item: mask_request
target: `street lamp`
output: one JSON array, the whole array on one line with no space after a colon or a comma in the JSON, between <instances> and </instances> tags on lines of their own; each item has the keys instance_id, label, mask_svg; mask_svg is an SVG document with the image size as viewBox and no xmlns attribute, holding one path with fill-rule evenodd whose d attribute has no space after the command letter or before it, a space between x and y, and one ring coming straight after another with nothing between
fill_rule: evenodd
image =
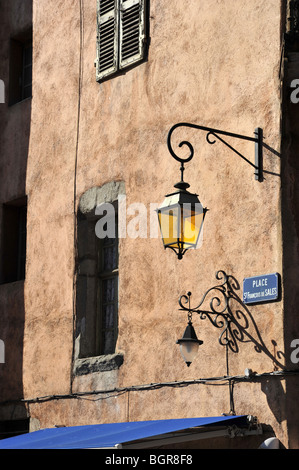
<instances>
[{"instance_id":1,"label":"street lamp","mask_svg":"<svg viewBox=\"0 0 299 470\"><path fill-rule=\"evenodd\" d=\"M177 342L180 346L180 351L182 356L188 367L190 366L198 351L199 346L204 342L198 339L191 320L191 313L189 313L189 318L188 323L182 338L177 340Z\"/></svg>"},{"instance_id":2,"label":"street lamp","mask_svg":"<svg viewBox=\"0 0 299 470\"><path fill-rule=\"evenodd\" d=\"M187 191L189 184L185 182L182 180L174 186L178 190L167 195L162 203L157 210L159 222L164 248L171 248L176 254L180 260L189 248L196 248L199 239L207 209L203 207L198 198L198 196Z\"/></svg>"},{"instance_id":3,"label":"street lamp","mask_svg":"<svg viewBox=\"0 0 299 470\"><path fill-rule=\"evenodd\" d=\"M259 128L255 130L256 137L248 137L219 130L187 123L178 123L171 128L168 134L167 142L169 151L173 158L181 163L181 181L174 185L175 191L165 196L163 203L157 209L159 223L164 249L169 248L177 254L178 259L182 259L186 251L197 246L202 229L206 213L208 209L203 207L196 194L190 193L187 189L191 186L183 180L184 164L192 159L194 154L194 150L192 144L187 141L182 141L178 147L187 146L190 151L189 157L183 158L179 157L173 150L171 143L171 137L174 130L181 126L202 130L207 132L207 143L214 144L217 140L210 140L211 136L218 139L230 148L249 164L255 168L255 179L262 182L263 178L262 160L263 154L263 131ZM224 135L236 138L255 142L255 164L252 163L221 138L220 135Z\"/></svg>"}]
</instances>

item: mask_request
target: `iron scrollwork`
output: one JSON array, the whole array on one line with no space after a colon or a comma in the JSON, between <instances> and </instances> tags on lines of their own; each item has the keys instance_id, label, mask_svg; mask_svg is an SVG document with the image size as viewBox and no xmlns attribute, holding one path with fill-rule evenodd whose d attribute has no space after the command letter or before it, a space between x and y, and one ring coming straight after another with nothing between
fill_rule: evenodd
<instances>
[{"instance_id":1,"label":"iron scrollwork","mask_svg":"<svg viewBox=\"0 0 299 470\"><path fill-rule=\"evenodd\" d=\"M239 350L238 342L253 342L256 352L264 351L270 356L272 356L264 345L254 321L249 311L235 292L239 288L239 284L232 276L228 276L224 271L221 270L216 273L216 279L223 282L207 290L199 304L195 307L191 307L191 292L183 295L179 298L179 310L188 312L188 319L194 313L198 314L201 320L208 319L213 326L221 330L219 338L219 343L224 346L228 347L232 352L237 353ZM210 310L201 307L209 297L211 296L209 303ZM254 336L248 327L252 326L256 333ZM233 300L235 303L233 307Z\"/></svg>"},{"instance_id":2,"label":"iron scrollwork","mask_svg":"<svg viewBox=\"0 0 299 470\"><path fill-rule=\"evenodd\" d=\"M216 279L224 281L222 283L207 290L199 304L191 309L190 300L192 293L190 292L181 296L179 300L180 310L188 312L188 317L194 313L199 314L199 318L202 320L208 319L213 326L222 330L219 337L219 342L221 345L229 347L230 350L234 352L238 352L238 341L244 340L244 335L241 329L231 313L229 305L229 300L233 295L233 287L230 282L230 279L224 271L218 271L216 274ZM204 309L201 308L211 292L213 294L209 302L210 310ZM242 329L248 327L248 322L244 315L242 320L245 320L245 324L243 324Z\"/></svg>"},{"instance_id":3,"label":"iron scrollwork","mask_svg":"<svg viewBox=\"0 0 299 470\"><path fill-rule=\"evenodd\" d=\"M256 352L266 354L273 362L274 366L284 368L283 363L279 360L284 358L284 352L275 349L273 354L267 347L264 342L254 319L250 311L240 298L237 293L240 288L238 281L232 276L226 274L224 270L219 270L216 274L216 279L221 282L217 285L212 287L205 292L199 304L195 307L191 307L191 292L183 295L179 298L179 302L180 310L188 313L188 319L191 319L194 313L198 314L201 320L208 319L213 326L221 330L219 338L219 343L235 353L239 352L239 343L252 343ZM203 308L205 302L209 302L209 309ZM272 339L272 344L277 344Z\"/></svg>"}]
</instances>

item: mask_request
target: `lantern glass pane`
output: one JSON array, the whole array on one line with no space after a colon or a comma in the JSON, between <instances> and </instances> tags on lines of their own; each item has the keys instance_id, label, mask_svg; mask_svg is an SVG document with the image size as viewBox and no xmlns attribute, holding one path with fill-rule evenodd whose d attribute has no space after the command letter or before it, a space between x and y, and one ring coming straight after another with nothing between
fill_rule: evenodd
<instances>
[{"instance_id":1,"label":"lantern glass pane","mask_svg":"<svg viewBox=\"0 0 299 470\"><path fill-rule=\"evenodd\" d=\"M203 215L204 217L203 209L201 204L192 205L188 204L184 204L181 211L181 229L180 240L184 245L185 248L192 247L196 246L197 244L203 221Z\"/></svg>"},{"instance_id":2,"label":"lantern glass pane","mask_svg":"<svg viewBox=\"0 0 299 470\"><path fill-rule=\"evenodd\" d=\"M180 344L180 351L183 358L186 363L191 363L195 357L198 351L199 345L198 343L194 341L192 342L185 341Z\"/></svg>"},{"instance_id":3,"label":"lantern glass pane","mask_svg":"<svg viewBox=\"0 0 299 470\"><path fill-rule=\"evenodd\" d=\"M161 209L158 213L161 232L164 245L177 246L179 235L179 218L178 213L179 215L178 205L177 207Z\"/></svg>"}]
</instances>

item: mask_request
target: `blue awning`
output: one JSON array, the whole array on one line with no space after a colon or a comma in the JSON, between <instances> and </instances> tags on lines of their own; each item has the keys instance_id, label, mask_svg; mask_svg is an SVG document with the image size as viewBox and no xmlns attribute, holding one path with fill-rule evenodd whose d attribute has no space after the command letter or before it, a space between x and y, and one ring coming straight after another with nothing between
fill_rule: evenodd
<instances>
[{"instance_id":1,"label":"blue awning","mask_svg":"<svg viewBox=\"0 0 299 470\"><path fill-rule=\"evenodd\" d=\"M115 423L52 428L37 431L1 440L0 441L0 449L77 449L100 448L126 448L126 444L139 442L141 448L143 448L142 442L150 438L160 439L163 446L164 439L170 436L175 437L178 432L186 431L185 440L194 435L199 428L211 431L215 426L228 427L234 425L243 427L247 425L247 415L240 416L227 416L161 420Z\"/></svg>"}]
</instances>

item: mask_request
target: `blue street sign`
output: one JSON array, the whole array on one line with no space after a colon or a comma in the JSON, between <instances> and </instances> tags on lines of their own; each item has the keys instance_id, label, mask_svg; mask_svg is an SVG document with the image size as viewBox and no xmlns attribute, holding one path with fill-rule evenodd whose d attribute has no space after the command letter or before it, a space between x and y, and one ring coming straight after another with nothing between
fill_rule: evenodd
<instances>
[{"instance_id":1,"label":"blue street sign","mask_svg":"<svg viewBox=\"0 0 299 470\"><path fill-rule=\"evenodd\" d=\"M274 274L269 274L251 277L243 279L243 302L246 304L262 302L267 302L277 300L279 295L279 273L272 273Z\"/></svg>"}]
</instances>

